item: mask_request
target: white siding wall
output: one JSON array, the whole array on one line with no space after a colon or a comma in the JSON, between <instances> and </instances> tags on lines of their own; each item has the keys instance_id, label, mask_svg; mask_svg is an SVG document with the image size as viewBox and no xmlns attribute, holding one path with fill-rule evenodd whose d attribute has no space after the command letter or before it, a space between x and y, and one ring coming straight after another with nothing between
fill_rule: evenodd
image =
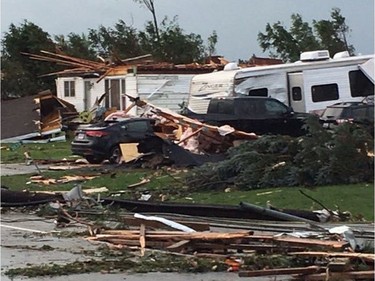
<instances>
[{"instance_id":1,"label":"white siding wall","mask_svg":"<svg viewBox=\"0 0 375 281\"><path fill-rule=\"evenodd\" d=\"M84 94L85 93L84 88L85 81L89 81L91 83L91 87L88 100L89 108L92 107L97 97L99 98L104 92L104 79L98 83L97 82L98 79L85 79L78 77L65 77L63 78L58 78L56 81L57 93L57 97L67 101L68 102L73 104L79 112L84 110L85 107L84 102L85 97ZM75 81L75 97L64 97L64 81Z\"/></svg>"},{"instance_id":2,"label":"white siding wall","mask_svg":"<svg viewBox=\"0 0 375 281\"><path fill-rule=\"evenodd\" d=\"M338 102L353 101L361 101L364 97L351 97L351 94L349 80L349 71L354 70L358 70L358 66L348 66L334 69L335 70L329 69L307 70L303 72L304 78L304 90L305 94L306 108L307 112L323 110L324 108ZM338 100L334 100L319 102L313 102L312 98L311 87L318 85L322 85L325 84L338 84L339 98Z\"/></svg>"},{"instance_id":3,"label":"white siding wall","mask_svg":"<svg viewBox=\"0 0 375 281\"><path fill-rule=\"evenodd\" d=\"M191 80L194 75L190 74L181 74L161 75L142 74L138 75L137 74L138 94L140 98L148 101L156 106L160 107L167 108L174 111L178 111L181 109L179 105L180 104L187 101L189 96L189 92L190 84Z\"/></svg>"},{"instance_id":4,"label":"white siding wall","mask_svg":"<svg viewBox=\"0 0 375 281\"><path fill-rule=\"evenodd\" d=\"M142 74L135 76L132 73L125 76L111 76L110 79L125 79L125 90L126 94L144 99L157 106L170 109L174 111L178 111L182 108L178 105L188 100L190 84L193 74L175 74L168 75L164 74ZM88 98L89 108L93 106L95 100L101 96L105 92L104 79L97 83L97 78L84 79L77 77L65 77L56 79L57 96L73 104L79 112L84 110L85 107L84 102L84 85L86 80L91 82L90 97ZM75 81L75 97L64 97L64 81ZM131 104L128 98L125 99L124 109ZM136 115L137 113L135 108L128 113Z\"/></svg>"}]
</instances>

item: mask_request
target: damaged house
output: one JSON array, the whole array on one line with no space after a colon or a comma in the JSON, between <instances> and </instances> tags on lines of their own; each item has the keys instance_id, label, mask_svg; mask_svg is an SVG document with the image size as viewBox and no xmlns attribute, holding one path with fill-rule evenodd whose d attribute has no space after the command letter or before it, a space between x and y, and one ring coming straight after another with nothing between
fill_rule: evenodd
<instances>
[{"instance_id":1,"label":"damaged house","mask_svg":"<svg viewBox=\"0 0 375 281\"><path fill-rule=\"evenodd\" d=\"M57 90L57 96L75 105L78 111L89 111L95 103L95 101L105 94L102 106L111 111L122 110L126 109L131 103L125 94L145 100L147 100L158 106L166 108L175 111L180 111L183 103L187 101L192 77L197 74L206 73L222 69L227 61L221 58L216 58L215 63L211 62L204 65L195 64L175 65L167 63L151 63L144 61L139 64L120 64L108 71L102 79L99 76L104 74L97 71L87 73L71 73L64 75L59 75L56 80ZM130 113L134 115L138 114L135 107Z\"/></svg>"},{"instance_id":2,"label":"damaged house","mask_svg":"<svg viewBox=\"0 0 375 281\"><path fill-rule=\"evenodd\" d=\"M104 95L101 105L110 111L125 110L131 103L126 95L149 101L156 106L168 109L177 112L181 110L183 105L188 100L192 78L196 75L222 70L230 62L220 56L213 56L206 60L204 64L193 63L189 64L176 65L169 63L156 63L147 55L123 60L95 62L63 55L40 51L44 55L24 54L33 59L71 66L60 72L46 75L57 75L56 84L57 97L74 105L78 111L88 114L93 107L97 106L96 102ZM245 66L250 66L279 63L280 61L271 61L253 56ZM135 106L129 113L136 116L140 114Z\"/></svg>"},{"instance_id":3,"label":"damaged house","mask_svg":"<svg viewBox=\"0 0 375 281\"><path fill-rule=\"evenodd\" d=\"M55 96L48 90L33 96L29 96L11 100L6 100L1 102L1 142L14 142L39 139L58 140L62 140L66 138L62 130L63 123L77 116L78 113L73 105Z\"/></svg>"}]
</instances>

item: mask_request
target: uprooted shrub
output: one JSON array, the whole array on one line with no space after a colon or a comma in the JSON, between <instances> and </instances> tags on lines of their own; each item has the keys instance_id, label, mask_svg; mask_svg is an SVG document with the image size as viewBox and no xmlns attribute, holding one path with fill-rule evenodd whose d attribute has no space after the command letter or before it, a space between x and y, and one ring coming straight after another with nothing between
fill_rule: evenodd
<instances>
[{"instance_id":1,"label":"uprooted shrub","mask_svg":"<svg viewBox=\"0 0 375 281\"><path fill-rule=\"evenodd\" d=\"M374 174L373 157L368 153L373 151L373 136L364 128L358 125L349 123L343 124L330 131L324 129L316 118L309 118L306 122L307 135L295 138L289 136L271 135L264 135L256 140L246 142L237 147L232 147L227 153L227 159L218 163L210 163L194 169L185 178L186 183L190 190L215 189L220 189L227 186L235 186L240 189L254 189L267 187L288 186L314 186L332 184L344 184L364 182L373 182Z\"/></svg>"}]
</instances>

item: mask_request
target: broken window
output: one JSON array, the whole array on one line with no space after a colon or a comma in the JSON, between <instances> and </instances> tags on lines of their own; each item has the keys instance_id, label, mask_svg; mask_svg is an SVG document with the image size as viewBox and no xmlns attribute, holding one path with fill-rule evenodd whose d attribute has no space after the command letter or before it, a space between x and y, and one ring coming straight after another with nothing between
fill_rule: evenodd
<instances>
[{"instance_id":1,"label":"broken window","mask_svg":"<svg viewBox=\"0 0 375 281\"><path fill-rule=\"evenodd\" d=\"M75 97L75 81L64 81L64 97Z\"/></svg>"}]
</instances>

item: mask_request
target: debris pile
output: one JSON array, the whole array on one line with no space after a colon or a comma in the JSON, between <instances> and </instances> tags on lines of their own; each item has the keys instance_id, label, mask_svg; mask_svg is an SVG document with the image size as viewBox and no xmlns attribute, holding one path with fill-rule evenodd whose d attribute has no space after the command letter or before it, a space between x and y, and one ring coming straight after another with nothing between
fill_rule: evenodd
<instances>
[{"instance_id":1,"label":"debris pile","mask_svg":"<svg viewBox=\"0 0 375 281\"><path fill-rule=\"evenodd\" d=\"M366 243L373 240L373 230L356 228L352 229L344 225L333 227L325 223L315 222L270 209L270 214L281 220L265 221L230 216L239 211L213 205L197 206L170 204L123 200L118 201L108 198L95 200L87 195L92 193L109 191L104 189L84 190L78 185L68 192L58 194L13 192L5 188L1 189L2 206L8 206L4 202L14 206L44 204L50 217L55 216L55 225L59 229L82 225L89 230L85 234L85 239L93 244L106 247L110 250L120 250L136 257L143 257L156 252L189 260L194 259L209 261L210 266L203 271L220 271L224 270L237 272L240 277L248 277L290 275L295 280L328 280L335 277L337 280L370 278L370 271L373 275L375 256ZM242 214L256 212L254 216L259 218L264 209L247 203L242 203ZM178 214L172 211L185 208L196 214ZM137 212L136 206L142 206L143 212ZM117 203L127 205L128 210L122 206ZM201 208L199 215L196 211ZM213 266L220 263L220 267ZM277 262L273 259L283 260Z\"/></svg>"},{"instance_id":2,"label":"debris pile","mask_svg":"<svg viewBox=\"0 0 375 281\"><path fill-rule=\"evenodd\" d=\"M10 100L2 101L1 106L1 134L2 142L25 142L35 140L43 140L48 141L65 140L65 136L63 132L63 126L78 116L78 113L73 105L53 95L50 90L38 93L37 95Z\"/></svg>"},{"instance_id":3,"label":"debris pile","mask_svg":"<svg viewBox=\"0 0 375 281\"><path fill-rule=\"evenodd\" d=\"M148 217L136 214L140 225L136 228L123 230L103 230L98 233L86 238L88 241L105 243L113 248L127 249L131 251L140 251L141 257L148 251L159 251L177 253L181 255L213 259L226 264L228 271L238 271L239 277L248 277L290 275L296 280L327 280L332 277L339 278L350 278L357 279L372 278L374 268L375 254L355 253L348 242L343 236L328 232L323 232L316 236L304 233L313 237L304 237L301 233L262 234L258 234L253 231L198 231L182 225L185 229L176 231L176 228L181 228L181 224L158 217ZM254 263L257 256L279 256L287 256L290 263L288 267L268 266L260 269L260 264ZM165 230L166 226L159 223L157 227L149 221L156 221L165 220L168 225L169 230Z\"/></svg>"},{"instance_id":4,"label":"debris pile","mask_svg":"<svg viewBox=\"0 0 375 281\"><path fill-rule=\"evenodd\" d=\"M236 130L228 125L219 127L203 123L197 120L174 112L168 109L158 107L146 101L134 97L128 96L133 103L130 107L137 106L144 110L142 115L156 120L155 130L155 134L165 142L168 146L163 156L172 159L173 163L178 165L179 161L183 158L192 158L195 160L188 163L192 165L200 165L207 161L216 162L217 158L208 156L224 154L230 147L237 145L243 141L250 140L254 140L258 138L256 134Z\"/></svg>"}]
</instances>

